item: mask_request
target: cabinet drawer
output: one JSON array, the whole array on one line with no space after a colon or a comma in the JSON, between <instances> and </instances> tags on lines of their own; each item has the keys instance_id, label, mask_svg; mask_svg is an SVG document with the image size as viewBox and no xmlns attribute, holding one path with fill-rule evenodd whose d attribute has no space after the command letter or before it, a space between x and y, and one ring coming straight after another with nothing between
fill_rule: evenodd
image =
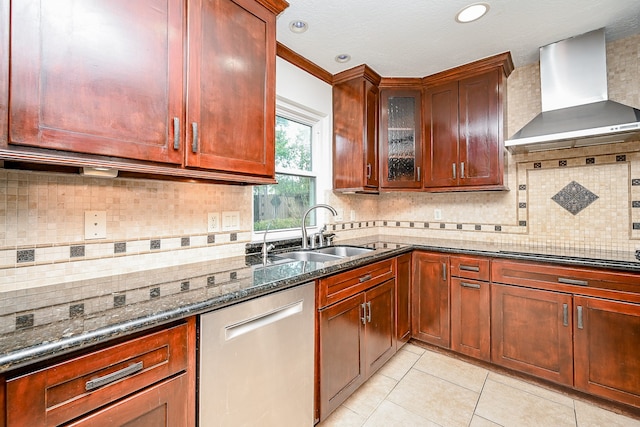
<instances>
[{"instance_id":1,"label":"cabinet drawer","mask_svg":"<svg viewBox=\"0 0 640 427\"><path fill-rule=\"evenodd\" d=\"M354 269L350 271L326 278L319 281L319 307L324 307L349 297L392 278L395 276L394 263L392 259L390 259Z\"/></svg>"},{"instance_id":2,"label":"cabinet drawer","mask_svg":"<svg viewBox=\"0 0 640 427\"><path fill-rule=\"evenodd\" d=\"M186 369L188 364L188 326L184 324L125 342L117 345L72 359L7 381L7 413L8 425L25 425L40 426L59 425Z\"/></svg>"},{"instance_id":3,"label":"cabinet drawer","mask_svg":"<svg viewBox=\"0 0 640 427\"><path fill-rule=\"evenodd\" d=\"M485 281L489 281L490 277L490 261L488 258L484 258L468 256L450 256L450 272L451 276L472 279Z\"/></svg>"},{"instance_id":4,"label":"cabinet drawer","mask_svg":"<svg viewBox=\"0 0 640 427\"><path fill-rule=\"evenodd\" d=\"M632 295L625 295L634 301L640 300L640 274L576 267L572 267L507 260L492 260L491 277L493 282L498 283L514 284L575 293L594 293L595 289L634 293L636 298Z\"/></svg>"}]
</instances>

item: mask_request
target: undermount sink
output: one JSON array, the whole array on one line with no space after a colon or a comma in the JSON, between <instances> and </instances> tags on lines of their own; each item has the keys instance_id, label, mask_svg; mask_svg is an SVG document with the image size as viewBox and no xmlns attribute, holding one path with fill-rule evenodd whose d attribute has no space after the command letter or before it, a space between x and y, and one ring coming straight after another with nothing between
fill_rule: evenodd
<instances>
[{"instance_id":1,"label":"undermount sink","mask_svg":"<svg viewBox=\"0 0 640 427\"><path fill-rule=\"evenodd\" d=\"M358 255L372 251L374 249L346 246L330 246L321 248L309 250L304 250L287 252L275 255L276 257L285 258L302 261L325 262L335 261L344 258Z\"/></svg>"}]
</instances>

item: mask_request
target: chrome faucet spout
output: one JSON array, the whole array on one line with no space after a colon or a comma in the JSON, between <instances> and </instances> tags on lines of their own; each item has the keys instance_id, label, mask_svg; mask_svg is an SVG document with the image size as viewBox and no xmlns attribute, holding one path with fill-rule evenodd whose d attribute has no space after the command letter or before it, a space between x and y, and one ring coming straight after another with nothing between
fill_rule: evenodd
<instances>
[{"instance_id":1,"label":"chrome faucet spout","mask_svg":"<svg viewBox=\"0 0 640 427\"><path fill-rule=\"evenodd\" d=\"M327 204L316 204L305 211L305 212L302 218L302 249L307 249L309 244L307 232L306 227L306 219L309 213L313 210L319 208L324 208L330 210L334 216L337 215L336 209L331 206Z\"/></svg>"}]
</instances>

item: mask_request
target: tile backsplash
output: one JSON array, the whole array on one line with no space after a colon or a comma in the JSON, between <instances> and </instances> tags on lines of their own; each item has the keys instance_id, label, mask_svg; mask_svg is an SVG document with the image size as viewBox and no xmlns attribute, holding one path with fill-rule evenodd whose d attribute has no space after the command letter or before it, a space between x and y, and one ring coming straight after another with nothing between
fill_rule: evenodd
<instances>
[{"instance_id":1,"label":"tile backsplash","mask_svg":"<svg viewBox=\"0 0 640 427\"><path fill-rule=\"evenodd\" d=\"M111 180L49 173L0 170L0 292L38 287L59 282L72 283L115 274L244 254L245 244L251 240L252 212L252 187L180 183L148 180L117 179ZM498 192L442 193L397 192L375 195L346 195L327 192L325 201L342 211L344 222L335 226L338 238L378 233L533 245L631 251L640 248L640 141L583 148L507 156L507 182L510 190ZM607 44L609 99L640 108L640 34ZM539 65L533 64L516 68L508 80L507 134L511 135L541 111ZM573 181L598 197L574 215L552 198ZM239 230L207 233L207 212L240 211ZM87 211L106 211L106 239L85 239L83 214ZM443 215L438 221L433 214L437 208ZM26 326L31 320L26 318L21 320Z\"/></svg>"}]
</instances>

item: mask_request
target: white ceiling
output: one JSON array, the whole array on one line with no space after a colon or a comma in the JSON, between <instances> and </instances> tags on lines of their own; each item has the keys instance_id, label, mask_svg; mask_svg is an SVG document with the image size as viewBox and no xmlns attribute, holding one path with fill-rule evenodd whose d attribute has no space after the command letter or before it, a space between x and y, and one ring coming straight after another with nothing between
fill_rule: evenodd
<instances>
[{"instance_id":1,"label":"white ceiling","mask_svg":"<svg viewBox=\"0 0 640 427\"><path fill-rule=\"evenodd\" d=\"M421 77L506 51L511 51L515 67L539 61L539 47L605 26L606 40L610 41L640 33L640 0L482 0L490 5L489 13L477 22L460 24L455 21L455 14L463 7L478 0L288 0L291 6L278 17L276 40L333 74L364 63L368 65L383 77ZM306 33L296 34L289 30L289 23L294 20L305 20L310 26ZM352 60L343 64L335 62L335 56L342 53L351 54Z\"/></svg>"}]
</instances>

